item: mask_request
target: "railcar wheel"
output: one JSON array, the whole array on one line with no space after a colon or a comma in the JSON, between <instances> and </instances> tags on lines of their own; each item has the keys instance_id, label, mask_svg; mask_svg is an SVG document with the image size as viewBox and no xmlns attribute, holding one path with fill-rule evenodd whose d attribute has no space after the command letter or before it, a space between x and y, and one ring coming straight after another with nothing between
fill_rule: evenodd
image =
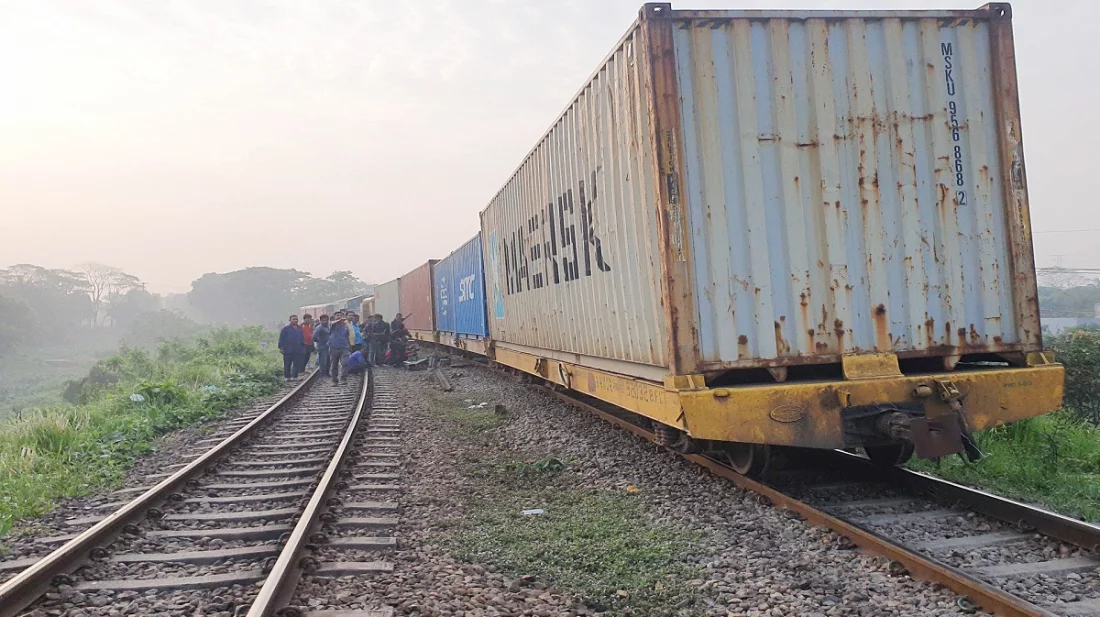
<instances>
[{"instance_id":1,"label":"railcar wheel","mask_svg":"<svg viewBox=\"0 0 1100 617\"><path fill-rule=\"evenodd\" d=\"M766 444L759 444L731 442L726 444L723 450L726 462L733 470L742 475L749 477L758 477L764 474L768 467L772 457L771 447Z\"/></svg>"},{"instance_id":2,"label":"railcar wheel","mask_svg":"<svg viewBox=\"0 0 1100 617\"><path fill-rule=\"evenodd\" d=\"M864 449L868 457L874 464L884 467L890 467L902 465L910 459L914 452L914 445L910 443L901 443L876 446L865 446Z\"/></svg>"}]
</instances>

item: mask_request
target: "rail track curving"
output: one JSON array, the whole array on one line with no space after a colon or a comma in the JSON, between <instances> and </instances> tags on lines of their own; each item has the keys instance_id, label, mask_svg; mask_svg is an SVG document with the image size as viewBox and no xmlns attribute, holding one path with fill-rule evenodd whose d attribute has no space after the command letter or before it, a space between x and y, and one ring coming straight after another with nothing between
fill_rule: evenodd
<instances>
[{"instance_id":1,"label":"rail track curving","mask_svg":"<svg viewBox=\"0 0 1100 617\"><path fill-rule=\"evenodd\" d=\"M154 486L122 490L106 512L69 522L83 531L40 540L58 547L44 557L0 562L0 576L19 571L0 586L0 617L46 613L59 607L103 614L145 614L322 615L334 613L293 606L295 590L302 575L320 578L388 572L394 567L383 555L394 547L399 471L400 420L387 377L367 376L353 385L332 387L315 372L284 397L261 413L227 422L223 433L198 443L212 446L173 473L152 475ZM359 606L340 615L384 616L392 614L392 608Z\"/></svg>"}]
</instances>

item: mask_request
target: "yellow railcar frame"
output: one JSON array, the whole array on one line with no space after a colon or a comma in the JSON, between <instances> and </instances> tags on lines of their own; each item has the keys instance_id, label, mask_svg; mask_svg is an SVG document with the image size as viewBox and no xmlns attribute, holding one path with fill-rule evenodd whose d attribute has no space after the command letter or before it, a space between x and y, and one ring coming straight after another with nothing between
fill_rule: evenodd
<instances>
[{"instance_id":1,"label":"yellow railcar frame","mask_svg":"<svg viewBox=\"0 0 1100 617\"><path fill-rule=\"evenodd\" d=\"M1064 368L1052 362L1049 354L1028 353L1025 366L903 375L893 354L877 354L846 357L843 366L846 379L714 387L708 387L703 375L670 376L660 384L504 348L497 347L492 351L495 361L676 428L697 439L818 448L838 448L856 445L845 439L842 410L849 407L889 403L920 403L930 418L954 413L947 402L929 394L949 384L957 389L968 429L981 430L1047 413L1058 408L1062 403Z\"/></svg>"}]
</instances>

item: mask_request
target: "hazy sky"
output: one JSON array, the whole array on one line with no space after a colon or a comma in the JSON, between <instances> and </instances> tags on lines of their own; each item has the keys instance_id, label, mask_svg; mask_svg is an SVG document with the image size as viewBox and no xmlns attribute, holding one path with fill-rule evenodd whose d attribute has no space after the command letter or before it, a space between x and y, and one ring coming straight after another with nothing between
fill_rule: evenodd
<instances>
[{"instance_id":1,"label":"hazy sky","mask_svg":"<svg viewBox=\"0 0 1100 617\"><path fill-rule=\"evenodd\" d=\"M478 213L634 19L640 0L537 1L495 0L444 1L72 0L0 0L0 266L26 262L59 268L91 260L119 266L147 281L155 292L180 292L202 273L260 265L294 267L322 276L347 268L366 280L382 282L453 249L477 232ZM1100 1L1017 1L1013 11L1034 230L1100 229L1095 187L1100 143ZM1059 254L1064 266L1100 268L1100 232L1036 234L1038 265L1052 265ZM825 2L712 1L674 2L674 8L823 8ZM981 3L879 2L828 2L834 8L973 8Z\"/></svg>"}]
</instances>

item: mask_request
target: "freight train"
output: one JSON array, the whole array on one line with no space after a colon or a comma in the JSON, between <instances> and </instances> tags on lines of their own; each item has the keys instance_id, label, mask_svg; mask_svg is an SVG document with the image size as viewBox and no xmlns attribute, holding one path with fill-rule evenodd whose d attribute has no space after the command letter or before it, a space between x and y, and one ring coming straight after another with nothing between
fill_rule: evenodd
<instances>
[{"instance_id":1,"label":"freight train","mask_svg":"<svg viewBox=\"0 0 1100 617\"><path fill-rule=\"evenodd\" d=\"M644 4L637 19L481 213L479 234L452 253L376 288L373 313L410 315L406 325L418 339L485 356L493 362L648 417L663 445L681 451L720 451L740 473L759 474L777 448L862 448L876 463L897 464L912 456L978 455L971 432L1047 413L1061 405L1063 370L1042 347L1009 4L958 11L799 11L675 10L667 3Z\"/></svg>"}]
</instances>

